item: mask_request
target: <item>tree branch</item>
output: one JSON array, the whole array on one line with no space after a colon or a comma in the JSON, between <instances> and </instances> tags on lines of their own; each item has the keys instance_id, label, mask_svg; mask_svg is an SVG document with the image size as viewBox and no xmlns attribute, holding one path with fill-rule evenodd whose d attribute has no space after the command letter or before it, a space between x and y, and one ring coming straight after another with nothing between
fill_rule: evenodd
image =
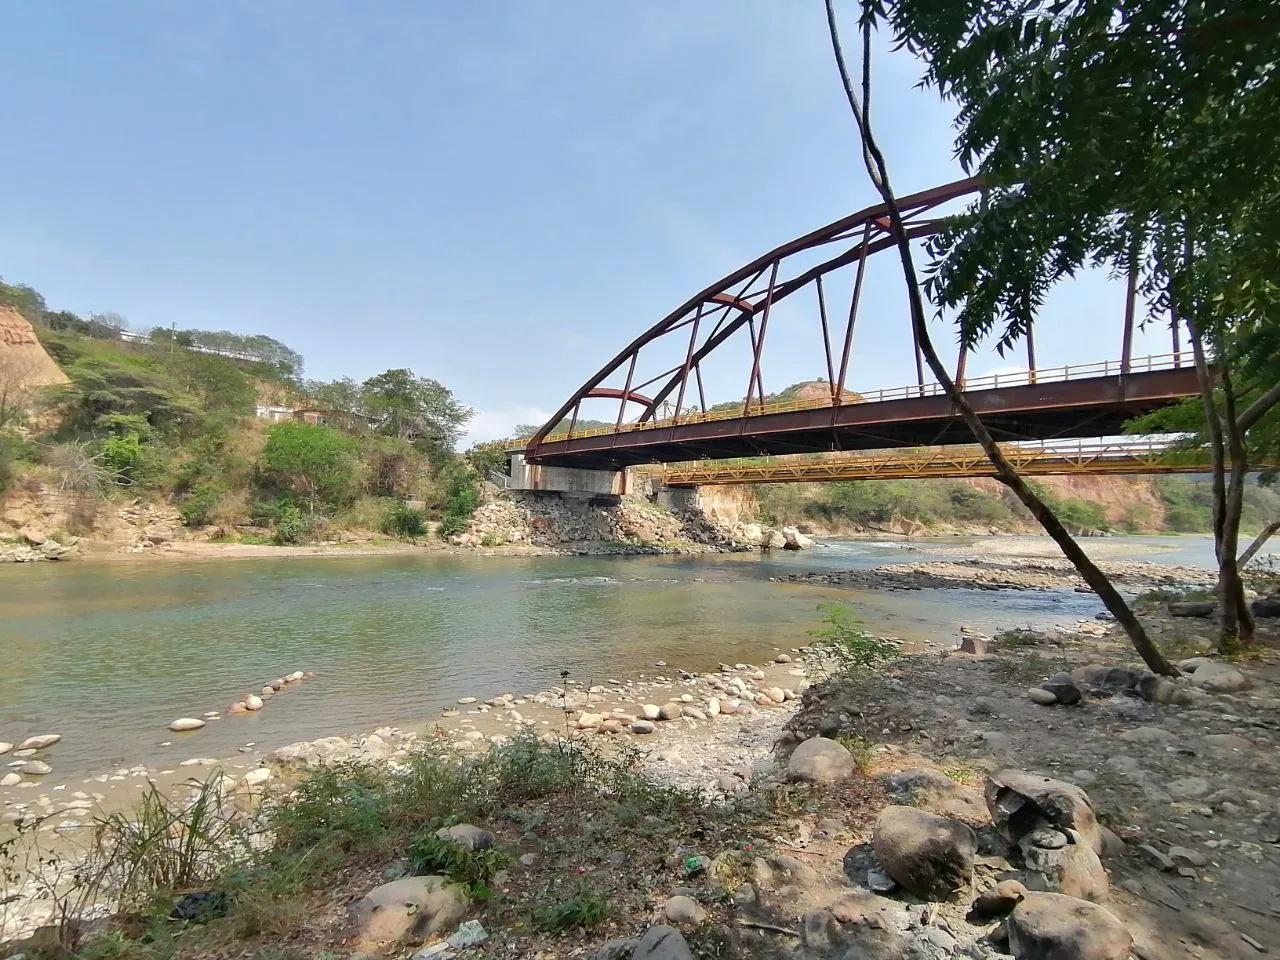
<instances>
[{"instance_id":1,"label":"tree branch","mask_svg":"<svg viewBox=\"0 0 1280 960\"><path fill-rule=\"evenodd\" d=\"M1154 672L1175 677L1180 673L1156 648L1122 596L1076 542L1057 517L1011 465L965 396L958 390L934 348L929 331L910 242L897 199L890 182L887 162L872 131L865 100L859 104L845 62L834 10L834 0L825 0L828 24L834 53L845 92L858 127L868 174L882 197L889 215L891 233L895 239L907 289L911 318L917 343L938 383L990 460L999 479L1023 502L1126 632L1138 653ZM870 88L872 16L863 3L862 33L863 49L862 77L864 92Z\"/></svg>"}]
</instances>

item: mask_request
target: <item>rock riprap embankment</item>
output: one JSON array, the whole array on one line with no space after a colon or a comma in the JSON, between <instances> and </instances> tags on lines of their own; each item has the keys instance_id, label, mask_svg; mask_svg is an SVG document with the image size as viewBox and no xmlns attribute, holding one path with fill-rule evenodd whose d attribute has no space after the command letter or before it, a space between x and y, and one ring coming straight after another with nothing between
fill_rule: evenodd
<instances>
[{"instance_id":1,"label":"rock riprap embankment","mask_svg":"<svg viewBox=\"0 0 1280 960\"><path fill-rule=\"evenodd\" d=\"M696 508L669 512L641 496L584 499L547 492L509 492L495 493L473 513L466 530L449 538L454 545L473 547L527 546L553 552L594 554L609 553L686 553L747 550L763 545L792 550L811 548L814 542L793 526L774 531L757 524L713 520Z\"/></svg>"}]
</instances>

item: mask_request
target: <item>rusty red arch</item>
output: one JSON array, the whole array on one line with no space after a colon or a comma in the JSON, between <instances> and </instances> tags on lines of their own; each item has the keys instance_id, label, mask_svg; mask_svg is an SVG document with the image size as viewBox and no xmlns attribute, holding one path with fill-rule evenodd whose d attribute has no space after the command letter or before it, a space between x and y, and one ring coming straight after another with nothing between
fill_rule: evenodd
<instances>
[{"instance_id":1,"label":"rusty red arch","mask_svg":"<svg viewBox=\"0 0 1280 960\"><path fill-rule=\"evenodd\" d=\"M617 423L620 427L629 402L643 405L639 421L649 421L673 392L676 396L677 417L693 376L704 409L700 362L735 333L747 325L755 361L747 384L746 407L754 390L763 404L759 362L772 306L812 284L816 286L832 401L838 407L844 394L850 348L867 257L894 246L885 203L863 209L769 251L697 293L632 341L591 377L546 422L525 447L528 458L536 459L540 443L568 417L572 436L582 401L593 396L619 399ZM980 191L979 178L967 178L901 198L899 204L909 237L918 238L935 233L942 228L942 220L920 219L924 214L948 202ZM832 271L854 264L858 265L838 364L832 346L822 278ZM646 345L688 326L691 332L684 362L641 383L633 383L639 353ZM819 248L847 242L851 245L817 264L780 279L779 275L787 259ZM622 389L602 386L603 381L625 369L626 382ZM702 342L697 341L702 322L712 323L716 324ZM653 394L638 392L651 385L658 385Z\"/></svg>"}]
</instances>

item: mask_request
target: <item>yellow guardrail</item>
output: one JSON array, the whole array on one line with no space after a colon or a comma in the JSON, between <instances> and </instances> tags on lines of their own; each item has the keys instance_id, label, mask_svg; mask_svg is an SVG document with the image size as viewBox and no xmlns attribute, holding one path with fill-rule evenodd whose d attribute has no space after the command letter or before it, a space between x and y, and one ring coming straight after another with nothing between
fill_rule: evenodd
<instances>
[{"instance_id":1,"label":"yellow guardrail","mask_svg":"<svg viewBox=\"0 0 1280 960\"><path fill-rule=\"evenodd\" d=\"M685 412L679 416L621 425L556 431L544 438L543 443L630 432L665 429L674 426L741 418L745 415L749 417L833 407L834 403L828 396L808 400L797 400L763 404L752 402L719 410ZM994 374L963 380L963 392L1117 375L1121 374L1121 362L1116 359L1098 362ZM880 389L858 394L858 399L844 398L842 405L945 395L945 391L938 382ZM1191 356L1185 353L1163 354L1131 359L1128 369L1130 373L1152 372L1191 365ZM484 448L500 447L510 449L526 446L532 438L525 437L479 445Z\"/></svg>"}]
</instances>

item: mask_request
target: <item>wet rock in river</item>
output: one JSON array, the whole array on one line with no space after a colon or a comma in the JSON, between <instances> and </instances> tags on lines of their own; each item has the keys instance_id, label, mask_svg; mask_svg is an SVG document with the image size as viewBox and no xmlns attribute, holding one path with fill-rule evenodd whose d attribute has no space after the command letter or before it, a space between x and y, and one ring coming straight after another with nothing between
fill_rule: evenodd
<instances>
[{"instance_id":1,"label":"wet rock in river","mask_svg":"<svg viewBox=\"0 0 1280 960\"><path fill-rule=\"evenodd\" d=\"M41 750L52 746L62 740L62 736L57 734L46 734L29 737L20 744L20 749L28 749Z\"/></svg>"},{"instance_id":2,"label":"wet rock in river","mask_svg":"<svg viewBox=\"0 0 1280 960\"><path fill-rule=\"evenodd\" d=\"M43 776L53 773L53 768L48 764L39 760L28 760L18 769L23 774L35 776Z\"/></svg>"},{"instance_id":3,"label":"wet rock in river","mask_svg":"<svg viewBox=\"0 0 1280 960\"><path fill-rule=\"evenodd\" d=\"M207 724L204 720L196 718L186 717L174 720L168 725L168 729L175 732L194 731L202 728Z\"/></svg>"}]
</instances>

